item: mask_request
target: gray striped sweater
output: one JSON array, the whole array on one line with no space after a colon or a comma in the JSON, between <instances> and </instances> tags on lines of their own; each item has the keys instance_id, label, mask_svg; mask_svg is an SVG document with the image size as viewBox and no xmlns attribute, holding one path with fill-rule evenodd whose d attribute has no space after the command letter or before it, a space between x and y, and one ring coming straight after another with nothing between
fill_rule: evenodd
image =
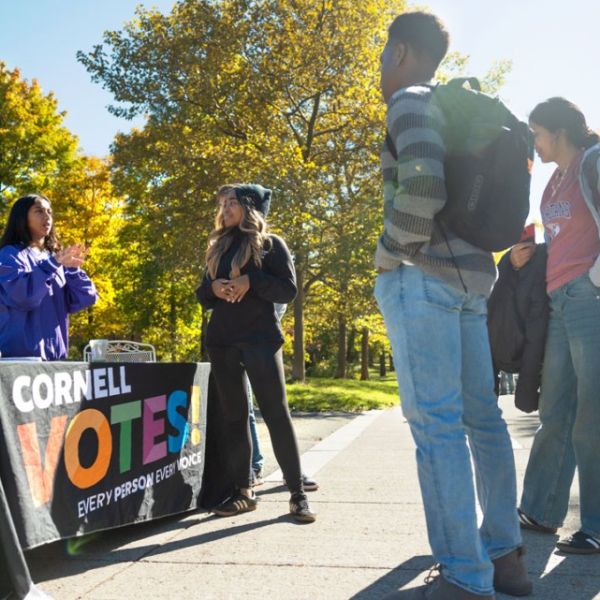
<instances>
[{"instance_id":1,"label":"gray striped sweater","mask_svg":"<svg viewBox=\"0 0 600 600\"><path fill-rule=\"evenodd\" d=\"M387 113L387 128L394 143L398 157L397 162L385 144L381 155L384 190L384 231L378 241L375 262L376 268L395 269L407 262L463 291L461 277L469 293L489 295L496 276L496 268L491 254L467 243L445 228L443 232L434 217L443 207L446 201L444 174L445 149L443 136L444 117L435 99L435 93L429 85L417 85L398 90L389 101Z\"/></svg>"}]
</instances>

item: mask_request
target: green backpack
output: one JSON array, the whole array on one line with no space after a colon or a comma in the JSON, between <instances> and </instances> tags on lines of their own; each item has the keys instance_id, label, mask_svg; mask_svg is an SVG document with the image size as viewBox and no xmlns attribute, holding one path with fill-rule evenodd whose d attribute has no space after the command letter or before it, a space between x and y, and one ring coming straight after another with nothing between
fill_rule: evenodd
<instances>
[{"instance_id":1,"label":"green backpack","mask_svg":"<svg viewBox=\"0 0 600 600\"><path fill-rule=\"evenodd\" d=\"M533 158L532 136L527 124L518 120L501 101L481 92L478 80L474 78L458 78L433 87L433 101L439 106L445 117L444 141L446 146L444 168L447 199L445 206L435 217L444 230L448 229L462 239L486 251L499 251L509 247L518 241L529 212L530 175ZM395 159L397 154L390 136L387 136L388 147ZM469 82L470 88L464 86Z\"/></svg>"}]
</instances>

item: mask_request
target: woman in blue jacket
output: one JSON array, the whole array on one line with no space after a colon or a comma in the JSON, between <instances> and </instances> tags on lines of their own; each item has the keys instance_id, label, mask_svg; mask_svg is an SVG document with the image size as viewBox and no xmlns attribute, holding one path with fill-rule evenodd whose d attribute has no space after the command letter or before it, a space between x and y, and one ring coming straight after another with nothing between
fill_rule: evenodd
<instances>
[{"instance_id":1,"label":"woman in blue jacket","mask_svg":"<svg viewBox=\"0 0 600 600\"><path fill-rule=\"evenodd\" d=\"M86 252L84 246L76 245L62 249L55 231L51 206L47 198L40 195L27 195L16 201L11 209L5 230L0 241L0 351L3 357L38 357L44 360L64 360L68 353L68 314L77 312L94 304L98 296L94 285L82 268Z\"/></svg>"}]
</instances>

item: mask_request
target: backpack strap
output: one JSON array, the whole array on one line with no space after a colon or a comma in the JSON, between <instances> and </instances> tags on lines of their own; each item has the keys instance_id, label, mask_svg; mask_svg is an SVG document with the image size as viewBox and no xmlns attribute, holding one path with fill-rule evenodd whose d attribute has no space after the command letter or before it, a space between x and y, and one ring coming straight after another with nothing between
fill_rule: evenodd
<instances>
[{"instance_id":1,"label":"backpack strap","mask_svg":"<svg viewBox=\"0 0 600 600\"><path fill-rule=\"evenodd\" d=\"M396 148L393 140L388 130L386 130L386 135L385 142L388 150L391 154L393 158L397 161L398 157Z\"/></svg>"},{"instance_id":2,"label":"backpack strap","mask_svg":"<svg viewBox=\"0 0 600 600\"><path fill-rule=\"evenodd\" d=\"M584 157L580 169L580 182L585 184L583 191L586 199L586 203L596 223L600 235L600 144L592 148ZM586 192L590 192L591 196L588 201Z\"/></svg>"},{"instance_id":3,"label":"backpack strap","mask_svg":"<svg viewBox=\"0 0 600 600\"><path fill-rule=\"evenodd\" d=\"M446 85L453 87L464 87L464 83L468 83L471 89L477 91L481 92L481 85L479 81L476 77L461 77L457 78L452 78Z\"/></svg>"}]
</instances>

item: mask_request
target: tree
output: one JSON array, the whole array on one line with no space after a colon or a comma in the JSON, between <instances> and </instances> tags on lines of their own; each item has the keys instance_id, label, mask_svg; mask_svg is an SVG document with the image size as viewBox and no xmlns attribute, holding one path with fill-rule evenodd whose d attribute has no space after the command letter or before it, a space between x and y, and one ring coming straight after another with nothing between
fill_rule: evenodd
<instances>
[{"instance_id":1,"label":"tree","mask_svg":"<svg viewBox=\"0 0 600 600\"><path fill-rule=\"evenodd\" d=\"M220 181L257 178L273 186L283 200L273 206L273 224L282 229L295 257L300 292L294 304L295 330L294 377L304 378L304 307L311 290L327 268L321 253L329 242L327 232L336 226L335 190L330 172L352 161L369 160L369 171L376 158L382 108L376 83L377 61L389 16L404 9L403 1L376 0L360 3L344 0L338 2L233 0L216 2L185 0L177 4L170 15L139 9L136 20L119 32L106 33L103 44L78 57L96 81L101 82L116 96L112 112L127 117L144 113L150 116L142 136L153 140L157 158L154 189L164 189L164 182L196 182L203 173L202 184ZM119 155L126 147L133 149L133 137L130 144L115 144L115 163L123 164Z\"/></svg>"},{"instance_id":2,"label":"tree","mask_svg":"<svg viewBox=\"0 0 600 600\"><path fill-rule=\"evenodd\" d=\"M132 334L156 345L160 355L167 356L172 360L190 359L197 360L200 348L198 334L201 328L202 314L193 293L200 280L207 233L215 211L212 191L216 186L203 171L190 172L185 168L186 150L171 149L170 160L163 163L163 155L169 152L162 140L170 134L153 122L142 130L119 136L114 143L113 181L116 187L127 199L125 206L127 222L120 237L121 245L135 244L137 254L122 267L127 273L127 283L119 296L131 318ZM182 172L188 173L189 177L180 176Z\"/></svg>"},{"instance_id":3,"label":"tree","mask_svg":"<svg viewBox=\"0 0 600 600\"><path fill-rule=\"evenodd\" d=\"M105 33L103 43L78 56L95 81L107 88L116 100L110 110L121 117L148 116L144 129L118 138L114 145L115 186L127 196L128 234L142 245L143 262L134 274L153 300L152 284L168 276L172 282L170 310L163 307L156 313L130 306L141 326L149 326L152 318L174 313L169 323L171 337L177 334L178 311L194 311L181 283L198 279L203 261L201 250L213 218L212 190L225 181L257 180L276 190L270 220L276 231L282 232L294 255L299 289L294 305L293 378L304 380L306 352L305 335L314 335L310 321L304 322L310 308L328 315L327 327L337 322L339 362L345 361L348 325L375 310L370 294L372 277L371 260L381 221L379 163L384 108L378 87L378 60L391 18L405 9L404 0L258 0L180 0L169 15L139 8L135 18L120 31ZM467 59L453 54L447 60L447 72L459 73ZM339 375L346 374L345 364L340 364Z\"/></svg>"},{"instance_id":4,"label":"tree","mask_svg":"<svg viewBox=\"0 0 600 600\"><path fill-rule=\"evenodd\" d=\"M123 226L123 199L116 195L110 181L110 161L96 158L80 156L57 178L50 181L46 191L52 202L58 231L63 244L83 243L89 251L84 268L93 281L100 295L97 304L72 317L70 330L72 358L80 358L83 347L91 338L120 338L127 332L128 316L118 302L118 291L123 283L120 268L130 250L118 244L118 235Z\"/></svg>"},{"instance_id":5,"label":"tree","mask_svg":"<svg viewBox=\"0 0 600 600\"><path fill-rule=\"evenodd\" d=\"M51 94L44 95L36 79L30 83L22 79L18 69L8 70L5 64L0 61L0 214L6 210L8 201L16 196L46 189L68 169L77 158L77 138L63 126L64 113L58 111L56 98Z\"/></svg>"},{"instance_id":6,"label":"tree","mask_svg":"<svg viewBox=\"0 0 600 600\"><path fill-rule=\"evenodd\" d=\"M333 219L326 234L320 261L328 267L322 281L330 288L330 302L321 302L321 310L327 314L329 322L337 324L337 360L336 377L346 377L349 371L347 360L352 346L348 333L360 328L364 337L368 335L358 323L378 311L371 291L374 275L372 264L375 243L381 227L380 172L378 145L380 138L381 125L375 118L370 129L371 140L361 158L355 155L348 160L335 162L330 167L331 188L335 191L334 201L331 206ZM443 63L438 74L440 81L463 75L468 64L468 58L452 52ZM492 67L482 80L483 87L489 92L496 92L511 64L500 61ZM363 378L367 374L363 366ZM368 352L363 352L364 361Z\"/></svg>"}]
</instances>

